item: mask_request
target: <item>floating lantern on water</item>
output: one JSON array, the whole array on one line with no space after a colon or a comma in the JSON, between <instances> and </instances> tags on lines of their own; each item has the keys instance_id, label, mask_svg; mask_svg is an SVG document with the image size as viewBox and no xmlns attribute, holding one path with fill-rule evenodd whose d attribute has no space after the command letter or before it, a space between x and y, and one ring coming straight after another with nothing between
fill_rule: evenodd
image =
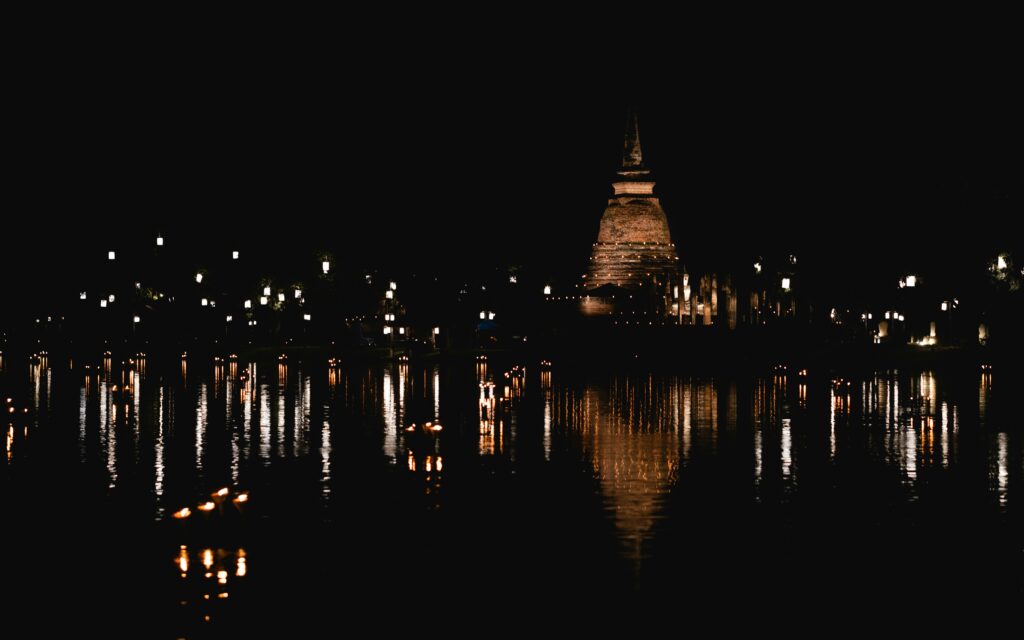
<instances>
[{"instance_id":1,"label":"floating lantern on water","mask_svg":"<svg viewBox=\"0 0 1024 640\"><path fill-rule=\"evenodd\" d=\"M213 510L216 506L214 502L208 501L199 505L197 508L202 511L207 512Z\"/></svg>"},{"instance_id":2,"label":"floating lantern on water","mask_svg":"<svg viewBox=\"0 0 1024 640\"><path fill-rule=\"evenodd\" d=\"M176 519L185 519L191 516L191 510L187 507L186 507L174 513L173 516Z\"/></svg>"},{"instance_id":3,"label":"floating lantern on water","mask_svg":"<svg viewBox=\"0 0 1024 640\"><path fill-rule=\"evenodd\" d=\"M239 503L247 503L249 498L248 493L240 493L234 498L234 502Z\"/></svg>"}]
</instances>

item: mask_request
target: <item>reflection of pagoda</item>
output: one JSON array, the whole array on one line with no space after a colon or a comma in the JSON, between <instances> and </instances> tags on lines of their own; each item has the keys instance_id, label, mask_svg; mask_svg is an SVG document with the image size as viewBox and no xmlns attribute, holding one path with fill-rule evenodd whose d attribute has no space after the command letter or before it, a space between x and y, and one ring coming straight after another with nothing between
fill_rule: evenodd
<instances>
[{"instance_id":1,"label":"reflection of pagoda","mask_svg":"<svg viewBox=\"0 0 1024 640\"><path fill-rule=\"evenodd\" d=\"M588 297L584 298L583 311L589 314L610 313L616 305L612 301L620 296L626 297L639 291L649 293L652 299L668 299L676 271L678 259L670 234L667 220L658 198L654 196L654 183L650 171L644 166L639 137L637 115L630 112L627 123L622 167L612 185L614 191L602 217L597 241L594 245L589 271L585 281Z\"/></svg>"},{"instance_id":2,"label":"reflection of pagoda","mask_svg":"<svg viewBox=\"0 0 1024 640\"><path fill-rule=\"evenodd\" d=\"M654 396L628 389L620 396L614 389L607 399L597 388L589 388L583 397L585 409L575 425L590 456L625 547L626 556L639 562L643 556L643 544L649 539L663 504L676 479L680 462L680 444L676 430L671 427L672 412L665 396L659 393Z\"/></svg>"}]
</instances>

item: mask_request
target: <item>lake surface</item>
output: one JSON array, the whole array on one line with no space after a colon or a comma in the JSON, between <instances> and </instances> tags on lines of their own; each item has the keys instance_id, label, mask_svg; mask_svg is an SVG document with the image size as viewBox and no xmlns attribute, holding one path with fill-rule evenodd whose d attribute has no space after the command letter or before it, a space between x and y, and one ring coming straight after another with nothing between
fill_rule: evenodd
<instances>
[{"instance_id":1,"label":"lake surface","mask_svg":"<svg viewBox=\"0 0 1024 640\"><path fill-rule=\"evenodd\" d=\"M82 629L126 626L142 637L195 637L227 630L312 627L358 619L387 623L389 611L402 611L411 627L472 611L515 617L535 605L568 616L571 601L627 603L677 597L692 604L853 601L865 594L919 603L986 593L985 600L1020 599L1024 582L1022 507L1024 448L1018 385L996 371L885 371L849 379L783 369L735 379L643 372L611 373L499 361L350 367L294 358L287 362L126 362L3 362L2 386L18 411L7 424L0 487L6 519L7 591L30 602L39 598L75 609ZM187 506L189 518L172 517Z\"/></svg>"}]
</instances>

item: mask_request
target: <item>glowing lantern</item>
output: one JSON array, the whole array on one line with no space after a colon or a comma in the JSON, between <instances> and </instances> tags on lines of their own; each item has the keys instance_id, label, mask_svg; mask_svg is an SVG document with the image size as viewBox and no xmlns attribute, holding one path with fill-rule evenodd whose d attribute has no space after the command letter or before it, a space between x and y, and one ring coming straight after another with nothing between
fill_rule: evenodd
<instances>
[{"instance_id":1,"label":"glowing lantern","mask_svg":"<svg viewBox=\"0 0 1024 640\"><path fill-rule=\"evenodd\" d=\"M394 291L388 289L385 294L386 299L390 299L389 300L394 298Z\"/></svg>"},{"instance_id":2,"label":"glowing lantern","mask_svg":"<svg viewBox=\"0 0 1024 640\"><path fill-rule=\"evenodd\" d=\"M101 300L100 303L101 308L106 308L107 306L107 300Z\"/></svg>"},{"instance_id":3,"label":"glowing lantern","mask_svg":"<svg viewBox=\"0 0 1024 640\"><path fill-rule=\"evenodd\" d=\"M248 309L252 308L252 301L248 299L244 301L244 308Z\"/></svg>"},{"instance_id":4,"label":"glowing lantern","mask_svg":"<svg viewBox=\"0 0 1024 640\"><path fill-rule=\"evenodd\" d=\"M479 315L480 320L484 320L486 317L486 313L485 311L481 311Z\"/></svg>"},{"instance_id":5,"label":"glowing lantern","mask_svg":"<svg viewBox=\"0 0 1024 640\"><path fill-rule=\"evenodd\" d=\"M202 298L201 303L202 306L208 306L209 302L207 298Z\"/></svg>"},{"instance_id":6,"label":"glowing lantern","mask_svg":"<svg viewBox=\"0 0 1024 640\"><path fill-rule=\"evenodd\" d=\"M108 251L108 260L111 261L115 260L115 252L113 251Z\"/></svg>"},{"instance_id":7,"label":"glowing lantern","mask_svg":"<svg viewBox=\"0 0 1024 640\"><path fill-rule=\"evenodd\" d=\"M791 287L791 279L787 277L783 277L785 278L782 278L782 288L787 291L789 291Z\"/></svg>"},{"instance_id":8,"label":"glowing lantern","mask_svg":"<svg viewBox=\"0 0 1024 640\"><path fill-rule=\"evenodd\" d=\"M906 279L906 285L909 289L910 288L916 287L916 276L914 275L908 275Z\"/></svg>"},{"instance_id":9,"label":"glowing lantern","mask_svg":"<svg viewBox=\"0 0 1024 640\"><path fill-rule=\"evenodd\" d=\"M329 273L330 267L330 262L326 260L322 262L322 269L324 274L325 274Z\"/></svg>"},{"instance_id":10,"label":"glowing lantern","mask_svg":"<svg viewBox=\"0 0 1024 640\"><path fill-rule=\"evenodd\" d=\"M140 316L137 315L133 317L133 322L135 323L139 323L140 321Z\"/></svg>"},{"instance_id":11,"label":"glowing lantern","mask_svg":"<svg viewBox=\"0 0 1024 640\"><path fill-rule=\"evenodd\" d=\"M282 292L281 291L278 295L278 300L283 303L285 300L285 294Z\"/></svg>"},{"instance_id":12,"label":"glowing lantern","mask_svg":"<svg viewBox=\"0 0 1024 640\"><path fill-rule=\"evenodd\" d=\"M294 298L299 300L302 296L302 290L297 288L294 292Z\"/></svg>"},{"instance_id":13,"label":"glowing lantern","mask_svg":"<svg viewBox=\"0 0 1024 640\"><path fill-rule=\"evenodd\" d=\"M268 297L266 296L261 296L260 299L260 304L264 306L268 305Z\"/></svg>"},{"instance_id":14,"label":"glowing lantern","mask_svg":"<svg viewBox=\"0 0 1024 640\"><path fill-rule=\"evenodd\" d=\"M391 331L391 327L387 326L386 325L383 329L383 334L386 335L390 335L392 330Z\"/></svg>"},{"instance_id":15,"label":"glowing lantern","mask_svg":"<svg viewBox=\"0 0 1024 640\"><path fill-rule=\"evenodd\" d=\"M435 335L439 335L440 331L440 327L434 327L433 330L433 334Z\"/></svg>"},{"instance_id":16,"label":"glowing lantern","mask_svg":"<svg viewBox=\"0 0 1024 640\"><path fill-rule=\"evenodd\" d=\"M110 294L108 297L108 301L112 304L115 300L115 296L114 294Z\"/></svg>"},{"instance_id":17,"label":"glowing lantern","mask_svg":"<svg viewBox=\"0 0 1024 640\"><path fill-rule=\"evenodd\" d=\"M941 310L943 311L947 311L948 309L948 303L946 302L942 302L941 305Z\"/></svg>"},{"instance_id":18,"label":"glowing lantern","mask_svg":"<svg viewBox=\"0 0 1024 640\"><path fill-rule=\"evenodd\" d=\"M390 289L392 290L396 290L397 288L397 283L393 281L392 280L389 284Z\"/></svg>"},{"instance_id":19,"label":"glowing lantern","mask_svg":"<svg viewBox=\"0 0 1024 640\"><path fill-rule=\"evenodd\" d=\"M232 259L234 260L238 260L239 258L239 251L232 251Z\"/></svg>"},{"instance_id":20,"label":"glowing lantern","mask_svg":"<svg viewBox=\"0 0 1024 640\"><path fill-rule=\"evenodd\" d=\"M232 322L233 320L233 316L229 315L227 315L226 318L226 322Z\"/></svg>"},{"instance_id":21,"label":"glowing lantern","mask_svg":"<svg viewBox=\"0 0 1024 640\"><path fill-rule=\"evenodd\" d=\"M551 295L552 291L552 287L549 285L545 285L543 289L543 294L546 295Z\"/></svg>"},{"instance_id":22,"label":"glowing lantern","mask_svg":"<svg viewBox=\"0 0 1024 640\"><path fill-rule=\"evenodd\" d=\"M197 283L201 283L203 279L203 274L201 273L197 273L195 277L196 284Z\"/></svg>"},{"instance_id":23,"label":"glowing lantern","mask_svg":"<svg viewBox=\"0 0 1024 640\"><path fill-rule=\"evenodd\" d=\"M268 285L263 288L263 295L266 296L270 296L271 294L271 289Z\"/></svg>"},{"instance_id":24,"label":"glowing lantern","mask_svg":"<svg viewBox=\"0 0 1024 640\"><path fill-rule=\"evenodd\" d=\"M86 300L87 298L87 293L83 291L84 292L80 292L80 300Z\"/></svg>"},{"instance_id":25,"label":"glowing lantern","mask_svg":"<svg viewBox=\"0 0 1024 640\"><path fill-rule=\"evenodd\" d=\"M303 318L304 318L305 321L310 321L311 319L311 314L304 314Z\"/></svg>"},{"instance_id":26,"label":"glowing lantern","mask_svg":"<svg viewBox=\"0 0 1024 640\"><path fill-rule=\"evenodd\" d=\"M161 235L160 237L159 234L156 239L156 245L159 246L163 246L164 244L164 240Z\"/></svg>"}]
</instances>

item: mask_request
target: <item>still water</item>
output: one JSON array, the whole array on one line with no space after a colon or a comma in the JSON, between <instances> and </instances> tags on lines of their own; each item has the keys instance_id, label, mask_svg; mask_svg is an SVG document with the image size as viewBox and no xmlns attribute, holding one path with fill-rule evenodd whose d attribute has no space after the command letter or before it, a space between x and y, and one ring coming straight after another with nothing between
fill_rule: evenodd
<instances>
[{"instance_id":1,"label":"still water","mask_svg":"<svg viewBox=\"0 0 1024 640\"><path fill-rule=\"evenodd\" d=\"M677 592L699 600L726 591L768 599L851 593L863 583L876 594L925 599L983 588L994 595L1021 596L1024 439L1013 384L1001 384L999 371L883 371L848 379L779 369L762 376L731 379L644 372L604 373L497 361L347 367L318 359L264 362L184 360L158 366L143 359L83 363L39 361L3 365L3 394L11 399L0 485L8 521L6 549L21 556L7 589L50 594L82 605L82 628L107 628L115 619L154 637L193 637L214 629L291 625L364 614L391 600L451 612L459 597L491 602L594 594L611 600ZM124 608L145 611L143 619L126 621Z\"/></svg>"}]
</instances>

